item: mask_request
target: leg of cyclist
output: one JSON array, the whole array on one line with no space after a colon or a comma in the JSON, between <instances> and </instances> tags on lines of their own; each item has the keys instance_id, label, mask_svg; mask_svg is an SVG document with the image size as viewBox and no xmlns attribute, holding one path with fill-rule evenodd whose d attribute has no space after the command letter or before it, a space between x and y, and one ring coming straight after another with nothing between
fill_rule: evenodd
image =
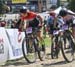
<instances>
[{"instance_id":1,"label":"leg of cyclist","mask_svg":"<svg viewBox=\"0 0 75 67\"><path fill-rule=\"evenodd\" d=\"M43 28L40 28L37 33L37 37L38 37L40 42L42 46L42 50L45 50L45 46L42 45L44 45L44 41L42 35L41 36L42 31L40 30Z\"/></svg>"},{"instance_id":2,"label":"leg of cyclist","mask_svg":"<svg viewBox=\"0 0 75 67\"><path fill-rule=\"evenodd\" d=\"M75 25L73 25L72 28L72 32L74 39L75 37Z\"/></svg>"}]
</instances>

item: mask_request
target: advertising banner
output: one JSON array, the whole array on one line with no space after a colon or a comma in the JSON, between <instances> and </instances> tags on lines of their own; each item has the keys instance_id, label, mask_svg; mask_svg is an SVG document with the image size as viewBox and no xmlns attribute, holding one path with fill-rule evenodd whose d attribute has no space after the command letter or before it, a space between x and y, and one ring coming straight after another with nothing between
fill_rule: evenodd
<instances>
[{"instance_id":1,"label":"advertising banner","mask_svg":"<svg viewBox=\"0 0 75 67\"><path fill-rule=\"evenodd\" d=\"M8 51L8 45L10 45L9 41L4 28L0 27L0 65L6 64L5 63L8 59L8 54L9 56Z\"/></svg>"},{"instance_id":2,"label":"advertising banner","mask_svg":"<svg viewBox=\"0 0 75 67\"><path fill-rule=\"evenodd\" d=\"M22 57L23 57L22 50L22 41L24 37L25 37L24 32L18 32L18 29L6 29L9 40L10 44L9 53L9 60L13 60L18 59Z\"/></svg>"},{"instance_id":3,"label":"advertising banner","mask_svg":"<svg viewBox=\"0 0 75 67\"><path fill-rule=\"evenodd\" d=\"M12 3L26 3L28 1L26 0L12 0Z\"/></svg>"}]
</instances>

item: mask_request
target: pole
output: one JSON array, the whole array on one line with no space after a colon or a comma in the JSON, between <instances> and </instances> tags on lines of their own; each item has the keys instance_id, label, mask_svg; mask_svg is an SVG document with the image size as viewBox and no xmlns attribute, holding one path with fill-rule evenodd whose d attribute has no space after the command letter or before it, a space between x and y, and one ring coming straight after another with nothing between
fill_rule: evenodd
<instances>
[{"instance_id":1,"label":"pole","mask_svg":"<svg viewBox=\"0 0 75 67\"><path fill-rule=\"evenodd\" d=\"M42 12L42 7L43 3L42 5L42 0L38 0L38 6L39 12Z\"/></svg>"}]
</instances>

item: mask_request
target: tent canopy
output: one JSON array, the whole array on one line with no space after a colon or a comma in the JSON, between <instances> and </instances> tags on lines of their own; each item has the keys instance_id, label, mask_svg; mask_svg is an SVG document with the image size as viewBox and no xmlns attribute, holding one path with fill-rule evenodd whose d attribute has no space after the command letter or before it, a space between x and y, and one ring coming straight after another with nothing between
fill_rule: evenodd
<instances>
[{"instance_id":1,"label":"tent canopy","mask_svg":"<svg viewBox=\"0 0 75 67\"><path fill-rule=\"evenodd\" d=\"M64 9L65 10L69 13L75 15L75 13L72 11L64 7L61 7L57 8L55 11L54 9L54 13L56 13L58 15L60 11L60 10Z\"/></svg>"}]
</instances>

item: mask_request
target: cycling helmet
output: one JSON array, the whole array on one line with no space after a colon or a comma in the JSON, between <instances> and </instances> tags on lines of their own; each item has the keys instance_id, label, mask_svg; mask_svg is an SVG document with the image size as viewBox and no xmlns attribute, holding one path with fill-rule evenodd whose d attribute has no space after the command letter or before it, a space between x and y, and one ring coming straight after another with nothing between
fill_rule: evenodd
<instances>
[{"instance_id":1,"label":"cycling helmet","mask_svg":"<svg viewBox=\"0 0 75 67\"><path fill-rule=\"evenodd\" d=\"M23 6L20 10L21 13L26 13L27 11L27 7Z\"/></svg>"},{"instance_id":2,"label":"cycling helmet","mask_svg":"<svg viewBox=\"0 0 75 67\"><path fill-rule=\"evenodd\" d=\"M61 11L60 9L59 16L65 17L63 16L65 16L69 13L65 10L63 8Z\"/></svg>"}]
</instances>

